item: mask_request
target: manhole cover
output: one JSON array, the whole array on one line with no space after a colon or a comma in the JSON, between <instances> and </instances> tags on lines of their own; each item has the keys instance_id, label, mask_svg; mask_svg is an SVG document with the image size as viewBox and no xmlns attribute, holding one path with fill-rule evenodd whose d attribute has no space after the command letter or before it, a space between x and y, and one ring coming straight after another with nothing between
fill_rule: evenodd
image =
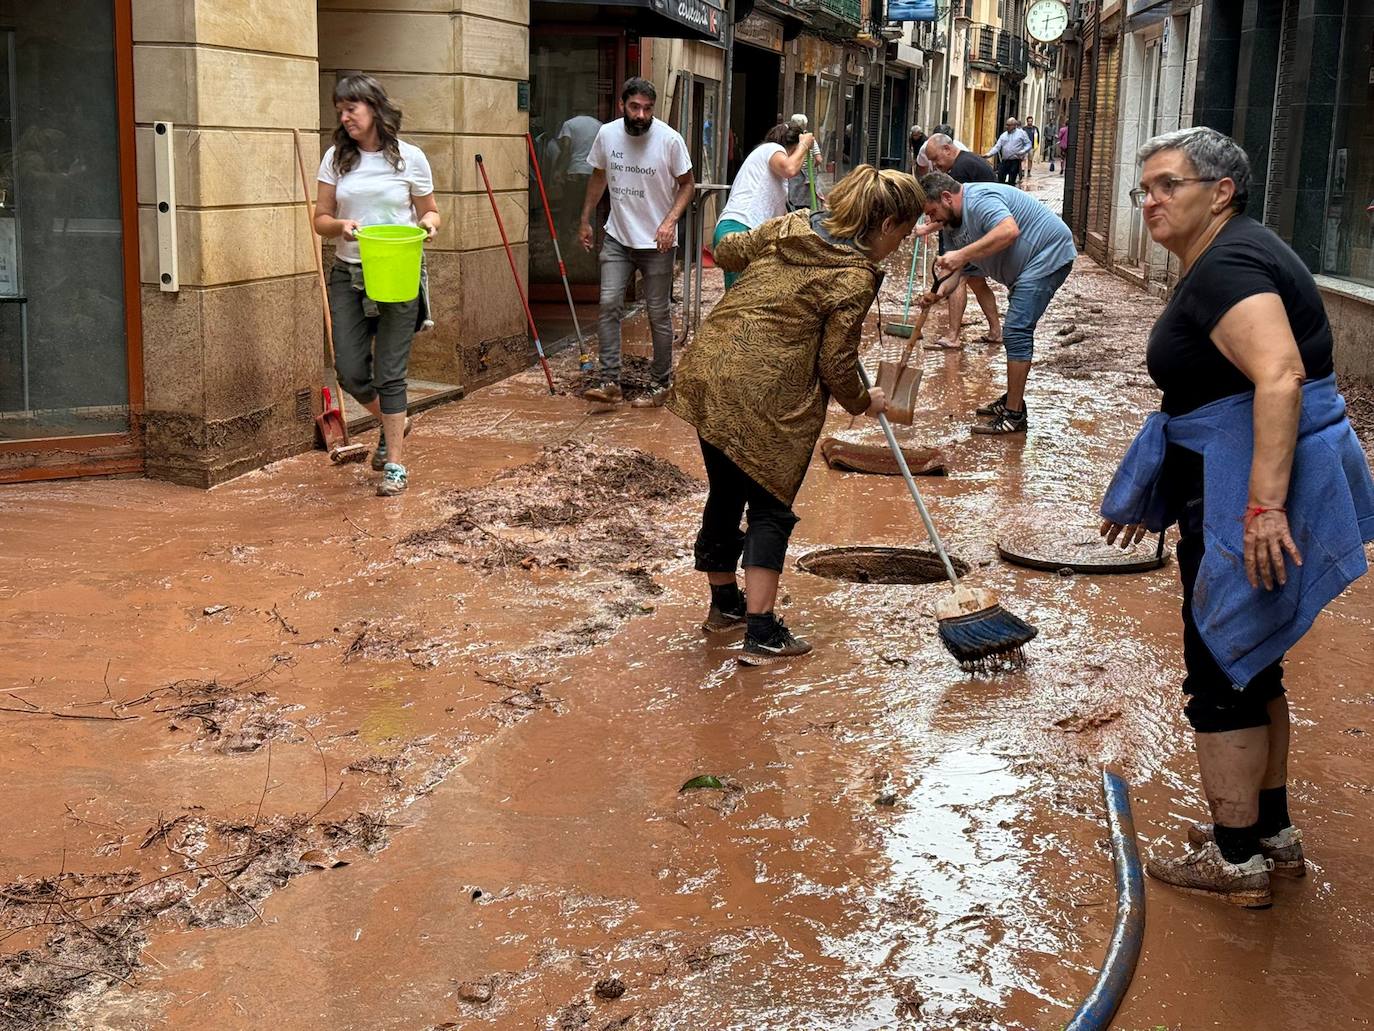
<instances>
[{"instance_id":1,"label":"manhole cover","mask_svg":"<svg viewBox=\"0 0 1374 1031\"><path fill-rule=\"evenodd\" d=\"M916 584L942 582L948 580L943 565L937 553L913 549L885 547L843 547L814 551L800 557L796 563L799 569L826 578L866 584ZM969 571L966 562L950 557L956 572L961 577Z\"/></svg>"},{"instance_id":2,"label":"manhole cover","mask_svg":"<svg viewBox=\"0 0 1374 1031\"><path fill-rule=\"evenodd\" d=\"M1168 561L1169 548L1161 550L1158 536L1148 536L1128 550L1106 544L1095 528L1076 530L1061 527L1012 533L997 543L999 555L1008 562L1035 569L1050 571L1070 570L1075 573L1100 574L1143 572L1160 568Z\"/></svg>"},{"instance_id":3,"label":"manhole cover","mask_svg":"<svg viewBox=\"0 0 1374 1031\"><path fill-rule=\"evenodd\" d=\"M822 456L831 468L871 474L896 476L901 473L888 445L864 444L827 436L821 443ZM936 447L902 446L903 455L912 474L917 475L944 476L947 472L945 455Z\"/></svg>"}]
</instances>

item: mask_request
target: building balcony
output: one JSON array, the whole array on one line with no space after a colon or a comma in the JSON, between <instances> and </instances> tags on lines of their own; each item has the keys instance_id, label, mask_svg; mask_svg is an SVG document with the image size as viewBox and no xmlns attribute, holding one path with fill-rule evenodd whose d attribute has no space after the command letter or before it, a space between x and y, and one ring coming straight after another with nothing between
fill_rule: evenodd
<instances>
[{"instance_id":1,"label":"building balcony","mask_svg":"<svg viewBox=\"0 0 1374 1031\"><path fill-rule=\"evenodd\" d=\"M1011 78L1020 79L1025 77L1028 65L1028 45L1024 38L1000 28L976 23L969 26L967 60L976 67L1006 75Z\"/></svg>"},{"instance_id":2,"label":"building balcony","mask_svg":"<svg viewBox=\"0 0 1374 1031\"><path fill-rule=\"evenodd\" d=\"M865 20L861 8L861 0L796 0L795 5L798 11L809 15L815 28L823 32L827 32L848 38L855 36Z\"/></svg>"}]
</instances>

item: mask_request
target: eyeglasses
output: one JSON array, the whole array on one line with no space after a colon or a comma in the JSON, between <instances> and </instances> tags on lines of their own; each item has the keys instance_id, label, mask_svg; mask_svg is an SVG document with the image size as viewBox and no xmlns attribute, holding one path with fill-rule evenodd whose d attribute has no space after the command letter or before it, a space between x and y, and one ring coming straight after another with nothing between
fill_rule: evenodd
<instances>
[{"instance_id":1,"label":"eyeglasses","mask_svg":"<svg viewBox=\"0 0 1374 1031\"><path fill-rule=\"evenodd\" d=\"M1142 207L1147 197L1152 197L1157 201L1162 202L1171 199L1179 186L1188 183L1208 183L1220 181L1216 178L1197 178L1167 177L1156 181L1148 186L1142 184L1128 192L1133 207L1138 208Z\"/></svg>"}]
</instances>

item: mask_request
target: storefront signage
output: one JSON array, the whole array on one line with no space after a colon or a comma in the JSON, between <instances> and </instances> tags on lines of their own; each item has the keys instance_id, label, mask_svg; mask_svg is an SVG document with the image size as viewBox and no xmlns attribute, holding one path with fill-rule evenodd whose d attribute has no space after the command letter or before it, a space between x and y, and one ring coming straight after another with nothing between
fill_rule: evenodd
<instances>
[{"instance_id":1,"label":"storefront signage","mask_svg":"<svg viewBox=\"0 0 1374 1031\"><path fill-rule=\"evenodd\" d=\"M751 44L781 54L783 43L783 25L779 20L754 12L735 25L734 34L736 41Z\"/></svg>"},{"instance_id":2,"label":"storefront signage","mask_svg":"<svg viewBox=\"0 0 1374 1031\"><path fill-rule=\"evenodd\" d=\"M889 22L932 22L938 19L936 0L888 0L887 7L887 17Z\"/></svg>"},{"instance_id":3,"label":"storefront signage","mask_svg":"<svg viewBox=\"0 0 1374 1031\"><path fill-rule=\"evenodd\" d=\"M997 78L990 72L978 70L970 70L967 74L967 86L971 89L988 92L997 92Z\"/></svg>"},{"instance_id":4,"label":"storefront signage","mask_svg":"<svg viewBox=\"0 0 1374 1031\"><path fill-rule=\"evenodd\" d=\"M705 0L649 0L649 5L667 17L692 28L703 34L718 40L722 38L722 8Z\"/></svg>"}]
</instances>

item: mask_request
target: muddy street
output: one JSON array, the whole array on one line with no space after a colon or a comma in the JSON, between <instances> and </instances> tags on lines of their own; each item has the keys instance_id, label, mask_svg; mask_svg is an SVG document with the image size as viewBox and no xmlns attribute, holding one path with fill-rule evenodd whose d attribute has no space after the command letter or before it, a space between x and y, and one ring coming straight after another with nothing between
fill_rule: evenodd
<instances>
[{"instance_id":1,"label":"muddy street","mask_svg":"<svg viewBox=\"0 0 1374 1031\"><path fill-rule=\"evenodd\" d=\"M1092 983L1112 928L1116 898L1098 775L1106 763L1128 779L1142 853L1175 846L1204 809L1177 691L1182 674L1176 569L1117 576L1062 576L1003 563L997 542L1046 529L1088 534L1115 461L1157 399L1143 367L1144 337L1161 303L1082 259L1040 327L1028 437L970 437L971 410L1003 389L1001 347L969 342L962 352L927 352L916 417L902 442L940 451L945 474L919 480L952 553L1040 633L1024 671L989 677L963 674L940 645L931 611L941 585L839 581L788 568L780 613L817 647L795 664L748 671L734 661L738 641L703 637L706 592L690 556L705 484L695 434L665 409L593 411L570 391L550 399L537 368L417 417L407 494L377 499L366 465L331 467L320 451L295 457L205 492L136 479L7 487L1 494L0 826L0 1028L209 1028L732 1029L1060 1029ZM1334 603L1289 658L1294 717L1292 797L1313 868L1305 881L1277 881L1272 910L1248 912L1148 884L1145 950L1115 1028L1367 1028L1374 924L1365 848L1374 835L1374 692L1369 654L1374 588L1366 578ZM901 479L829 469L817 448L789 556L852 545L927 546ZM876 425L832 409L825 435L864 445L882 442ZM905 251L893 256L881 306L891 320L905 288ZM576 384L576 353L554 360L562 384ZM873 311L870 358L884 352ZM721 786L678 790L704 774Z\"/></svg>"}]
</instances>

